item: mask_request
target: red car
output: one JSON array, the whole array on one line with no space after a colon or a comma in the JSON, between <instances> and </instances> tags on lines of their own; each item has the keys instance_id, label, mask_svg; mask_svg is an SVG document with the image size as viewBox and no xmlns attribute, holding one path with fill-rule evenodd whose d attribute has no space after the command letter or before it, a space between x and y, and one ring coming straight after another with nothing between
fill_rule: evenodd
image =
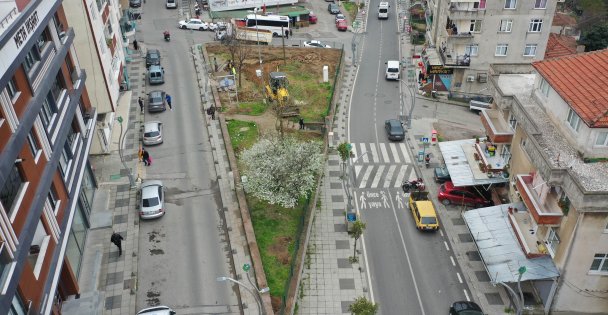
<instances>
[{"instance_id":1,"label":"red car","mask_svg":"<svg viewBox=\"0 0 608 315\"><path fill-rule=\"evenodd\" d=\"M317 18L316 14L315 14L311 11L309 14L309 23L312 24L316 24L318 19Z\"/></svg>"},{"instance_id":2,"label":"red car","mask_svg":"<svg viewBox=\"0 0 608 315\"><path fill-rule=\"evenodd\" d=\"M347 25L346 20L339 20L337 21L336 22L336 26L339 31L347 31Z\"/></svg>"},{"instance_id":3,"label":"red car","mask_svg":"<svg viewBox=\"0 0 608 315\"><path fill-rule=\"evenodd\" d=\"M475 189L471 187L455 187L451 181L447 181L440 186L438 194L438 200L445 205L453 204L458 205L469 205L479 207L484 207L493 205L493 201L489 200L489 196L483 196L481 192L485 193L485 189L484 191L483 188Z\"/></svg>"}]
</instances>

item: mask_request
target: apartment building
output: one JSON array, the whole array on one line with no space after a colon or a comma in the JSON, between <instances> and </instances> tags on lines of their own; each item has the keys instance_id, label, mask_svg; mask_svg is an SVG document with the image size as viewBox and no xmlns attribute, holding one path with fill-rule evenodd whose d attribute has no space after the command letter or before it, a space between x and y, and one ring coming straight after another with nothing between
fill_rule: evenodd
<instances>
[{"instance_id":1,"label":"apartment building","mask_svg":"<svg viewBox=\"0 0 608 315\"><path fill-rule=\"evenodd\" d=\"M65 0L64 4L72 9L65 12L69 24L77 30L74 46L79 53L80 66L97 79L85 82L92 106L96 108L98 115L95 137L91 149L91 154L105 154L110 153L110 145L115 117L115 112L121 91L127 89L125 66L125 55L123 44L127 39L121 32L120 22L121 18L121 9L118 0Z\"/></svg>"},{"instance_id":2,"label":"apartment building","mask_svg":"<svg viewBox=\"0 0 608 315\"><path fill-rule=\"evenodd\" d=\"M96 184L88 160L97 114L91 104L85 84L86 74L81 67L74 48L75 32L68 24L62 2L50 0L45 1L10 0L0 2L0 311L11 314L60 314L61 300L78 292L77 278L83 250L91 204Z\"/></svg>"},{"instance_id":3,"label":"apartment building","mask_svg":"<svg viewBox=\"0 0 608 315\"><path fill-rule=\"evenodd\" d=\"M494 97L494 108L481 112L481 120L485 128L489 141L509 164L509 194L512 202L525 205L517 209L510 205L505 215L530 268L539 259L550 257L560 275L530 281L547 312L569 314L574 312L598 314L608 311L608 88L608 50L572 55L536 62L531 65L492 65L489 70L489 81Z\"/></svg>"},{"instance_id":4,"label":"apartment building","mask_svg":"<svg viewBox=\"0 0 608 315\"><path fill-rule=\"evenodd\" d=\"M488 71L491 64L528 64L543 59L547 42L556 8L556 1L542 0L499 0L495 1L479 0L428 0L426 13L427 17L427 47L423 50L421 70L427 77L427 90L431 84L433 90L477 94L488 94Z\"/></svg>"}]
</instances>

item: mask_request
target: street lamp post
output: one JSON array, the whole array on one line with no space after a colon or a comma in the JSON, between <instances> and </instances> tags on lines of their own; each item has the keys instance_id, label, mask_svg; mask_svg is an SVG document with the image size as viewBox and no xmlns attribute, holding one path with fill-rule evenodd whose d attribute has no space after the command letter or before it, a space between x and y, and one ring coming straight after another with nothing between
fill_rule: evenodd
<instances>
[{"instance_id":1,"label":"street lamp post","mask_svg":"<svg viewBox=\"0 0 608 315\"><path fill-rule=\"evenodd\" d=\"M123 151L124 141L129 130L128 127L123 136L123 128L122 124L123 120L121 116L118 116L117 119L120 125L119 149L119 155L124 168L129 171L128 172L128 177L130 184L130 188L134 188L136 186L135 183L133 176L132 169L128 168L125 160Z\"/></svg>"},{"instance_id":2,"label":"street lamp post","mask_svg":"<svg viewBox=\"0 0 608 315\"><path fill-rule=\"evenodd\" d=\"M348 175L347 173L347 177L345 180L346 185L345 186L345 190L347 195L348 201L348 209L353 209L352 202L352 195L350 189L350 180L351 178L350 173L352 173L353 185L353 187L356 183L356 178L354 173L353 166L360 159L367 154L368 154L368 151L367 151L363 153L350 164L349 173Z\"/></svg>"},{"instance_id":3,"label":"street lamp post","mask_svg":"<svg viewBox=\"0 0 608 315\"><path fill-rule=\"evenodd\" d=\"M247 290L254 298L256 302L258 309L258 314L264 315L265 314L264 310L262 306L261 298L260 294L264 293L269 292L269 288L264 288L260 290L259 291L256 287L255 292L254 294L254 290L248 286L244 283L229 277L222 276L216 278L217 283L218 282L222 282L229 281L237 284Z\"/></svg>"},{"instance_id":4,"label":"street lamp post","mask_svg":"<svg viewBox=\"0 0 608 315\"><path fill-rule=\"evenodd\" d=\"M407 129L411 129L412 117L415 106L416 98L416 90L415 86L410 86L409 83L402 80L399 80L403 83L405 83L406 90L409 92L411 99L411 104L408 115L407 122ZM408 79L411 79L410 71L408 68ZM402 116L404 113L404 109L402 105L401 114ZM406 102L402 102L403 106Z\"/></svg>"},{"instance_id":5,"label":"street lamp post","mask_svg":"<svg viewBox=\"0 0 608 315\"><path fill-rule=\"evenodd\" d=\"M260 65L260 70L262 67L261 50L260 51L259 34L257 17L257 13L259 9L260 8L254 8L254 12L256 23L256 37L258 52L259 61Z\"/></svg>"}]
</instances>

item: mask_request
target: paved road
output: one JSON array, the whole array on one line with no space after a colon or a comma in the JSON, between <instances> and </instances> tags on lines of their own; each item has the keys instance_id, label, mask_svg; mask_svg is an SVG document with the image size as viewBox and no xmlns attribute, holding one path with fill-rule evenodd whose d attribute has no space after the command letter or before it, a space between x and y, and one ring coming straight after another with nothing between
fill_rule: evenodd
<instances>
[{"instance_id":1,"label":"paved road","mask_svg":"<svg viewBox=\"0 0 608 315\"><path fill-rule=\"evenodd\" d=\"M417 178L412 160L405 143L390 143L386 137L383 124L386 119L398 118L401 110L399 82L386 81L384 77L385 64L386 60L399 60L398 43L396 37L397 27L394 10L388 20L381 21L372 13L380 0L372 0L360 65L350 107L349 139L354 145L357 157L361 157L355 164L356 181L355 197L363 219L367 224L364 240L371 276L371 287L374 300L379 303L381 314L403 314L404 310L409 314L439 314L446 313L452 301L466 299L463 286L457 276L458 268L452 264L450 249L444 241L443 230L436 233L422 233L416 230L411 215L405 206L406 200L398 185L403 179ZM436 115L432 104L420 104L418 115Z\"/></svg>"},{"instance_id":2,"label":"paved road","mask_svg":"<svg viewBox=\"0 0 608 315\"><path fill-rule=\"evenodd\" d=\"M222 313L238 313L237 299L228 284L215 282L216 277L230 274L226 238L223 233L224 224L220 210L221 204L212 164L211 152L203 120L203 115L190 52L192 43L211 40L212 33L184 31L176 28L178 10L165 10L163 2L149 2L145 7L141 30L137 35L147 48L159 48L167 82L159 86L145 86L148 92L157 88L167 91L172 97L174 110L158 114L146 114L145 121L159 120L164 123L164 144L148 148L154 162L147 170L147 179L161 179L166 187L166 215L161 219L150 221L141 221L140 231L139 268L137 307L142 308L152 305L163 304L173 307L181 314ZM162 34L163 29L170 29L172 36L171 43L164 42Z\"/></svg>"}]
</instances>

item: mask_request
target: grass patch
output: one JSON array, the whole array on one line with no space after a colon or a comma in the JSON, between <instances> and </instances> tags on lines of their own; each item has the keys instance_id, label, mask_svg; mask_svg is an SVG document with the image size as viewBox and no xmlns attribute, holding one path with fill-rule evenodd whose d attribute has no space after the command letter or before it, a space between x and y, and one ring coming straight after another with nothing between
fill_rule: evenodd
<instances>
[{"instance_id":1,"label":"grass patch","mask_svg":"<svg viewBox=\"0 0 608 315\"><path fill-rule=\"evenodd\" d=\"M356 3L344 1L341 3L350 18L351 21L355 19L357 12L357 7Z\"/></svg>"},{"instance_id":2,"label":"grass patch","mask_svg":"<svg viewBox=\"0 0 608 315\"><path fill-rule=\"evenodd\" d=\"M283 208L277 205L272 205L248 195L247 200L251 215L253 225L263 264L271 296L280 297L284 294L286 287L286 281L288 280L291 260L295 249L295 235L304 212L305 202L301 201L294 209L289 209Z\"/></svg>"},{"instance_id":3,"label":"grass patch","mask_svg":"<svg viewBox=\"0 0 608 315\"><path fill-rule=\"evenodd\" d=\"M259 133L257 125L253 122L235 120L227 121L227 126L233 149L238 155L241 151L250 147L257 141Z\"/></svg>"},{"instance_id":4,"label":"grass patch","mask_svg":"<svg viewBox=\"0 0 608 315\"><path fill-rule=\"evenodd\" d=\"M268 106L262 101L258 101L260 102L240 102L238 105L237 113L239 114L243 114L247 115L256 116L262 115L266 110Z\"/></svg>"}]
</instances>

